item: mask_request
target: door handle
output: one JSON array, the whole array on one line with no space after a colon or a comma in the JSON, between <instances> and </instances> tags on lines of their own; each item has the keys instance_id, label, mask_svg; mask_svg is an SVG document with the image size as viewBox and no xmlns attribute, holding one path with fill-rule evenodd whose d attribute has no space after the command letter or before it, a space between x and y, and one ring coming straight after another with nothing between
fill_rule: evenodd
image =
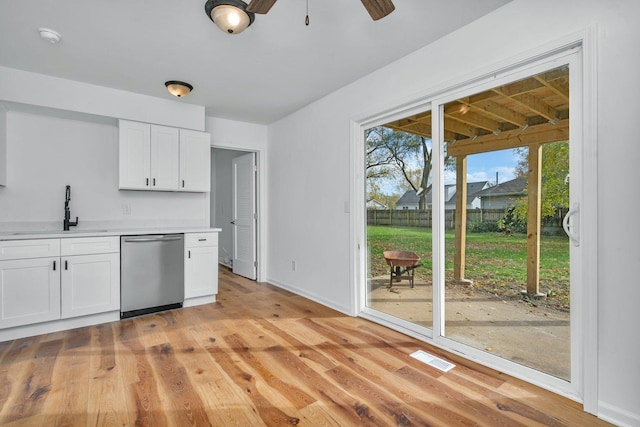
<instances>
[{"instance_id":1,"label":"door handle","mask_svg":"<svg viewBox=\"0 0 640 427\"><path fill-rule=\"evenodd\" d=\"M574 203L563 219L562 225L565 232L575 247L580 247L580 225L579 221L580 217L579 215L580 211L578 203Z\"/></svg>"},{"instance_id":2,"label":"door handle","mask_svg":"<svg viewBox=\"0 0 640 427\"><path fill-rule=\"evenodd\" d=\"M152 237L147 237L125 238L124 240L125 242L136 243L152 242L173 241L180 240L184 237L180 236L160 236L156 237L150 236Z\"/></svg>"}]
</instances>

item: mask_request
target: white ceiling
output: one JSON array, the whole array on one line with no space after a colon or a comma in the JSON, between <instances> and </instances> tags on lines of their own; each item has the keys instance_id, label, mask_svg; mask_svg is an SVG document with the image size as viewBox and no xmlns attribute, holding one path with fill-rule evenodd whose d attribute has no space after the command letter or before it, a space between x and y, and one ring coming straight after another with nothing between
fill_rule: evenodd
<instances>
[{"instance_id":1,"label":"white ceiling","mask_svg":"<svg viewBox=\"0 0 640 427\"><path fill-rule=\"evenodd\" d=\"M396 10L390 15L374 23L359 0L309 0L310 25L305 27L306 0L279 0L267 15L256 15L255 23L241 34L229 35L221 32L204 13L204 0L0 0L0 65L164 98L172 98L163 86L166 80L181 80L191 83L196 89L181 101L205 106L208 115L257 123L268 124L359 78L420 48L505 4L510 0L394 0ZM39 38L37 27L48 27L62 34L62 43L53 46Z\"/></svg>"}]
</instances>

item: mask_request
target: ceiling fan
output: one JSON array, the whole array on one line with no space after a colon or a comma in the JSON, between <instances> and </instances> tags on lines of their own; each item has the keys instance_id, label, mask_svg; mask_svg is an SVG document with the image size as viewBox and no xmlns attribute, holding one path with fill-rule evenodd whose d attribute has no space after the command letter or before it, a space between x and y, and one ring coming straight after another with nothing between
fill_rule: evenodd
<instances>
[{"instance_id":1,"label":"ceiling fan","mask_svg":"<svg viewBox=\"0 0 640 427\"><path fill-rule=\"evenodd\" d=\"M386 16L396 9L391 0L361 0L373 20L378 20ZM250 12L261 14L266 14L271 8L275 4L276 0L251 0L246 10Z\"/></svg>"}]
</instances>

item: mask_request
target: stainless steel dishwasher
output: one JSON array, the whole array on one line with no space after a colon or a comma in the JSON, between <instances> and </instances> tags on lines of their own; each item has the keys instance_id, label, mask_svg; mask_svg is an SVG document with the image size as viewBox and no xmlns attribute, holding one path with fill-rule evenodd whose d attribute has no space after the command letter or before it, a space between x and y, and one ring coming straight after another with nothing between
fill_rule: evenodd
<instances>
[{"instance_id":1,"label":"stainless steel dishwasher","mask_svg":"<svg viewBox=\"0 0 640 427\"><path fill-rule=\"evenodd\" d=\"M141 235L121 236L121 318L125 318L169 309L182 307L184 299L184 234L165 234L163 235Z\"/></svg>"}]
</instances>

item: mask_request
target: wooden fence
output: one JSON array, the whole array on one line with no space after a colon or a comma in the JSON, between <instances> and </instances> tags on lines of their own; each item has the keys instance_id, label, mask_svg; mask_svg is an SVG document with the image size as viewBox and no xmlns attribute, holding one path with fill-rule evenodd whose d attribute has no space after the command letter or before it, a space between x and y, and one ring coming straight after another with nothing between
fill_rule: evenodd
<instances>
[{"instance_id":1,"label":"wooden fence","mask_svg":"<svg viewBox=\"0 0 640 427\"><path fill-rule=\"evenodd\" d=\"M432 210L367 210L367 225L388 225L418 227L432 227ZM495 222L504 216L504 209L467 209L467 223L480 222ZM445 210L445 227L453 230L455 222L455 210Z\"/></svg>"},{"instance_id":2,"label":"wooden fence","mask_svg":"<svg viewBox=\"0 0 640 427\"><path fill-rule=\"evenodd\" d=\"M432 227L432 210L367 210L367 225L383 225L417 227ZM478 223L489 223L496 224L497 220L503 218L505 212L504 209L467 209L467 225L469 230L471 224ZM562 216L567 213L565 209L558 212L555 218L548 218L542 222L541 235L558 236L565 236L562 226ZM445 228L453 231L455 223L455 210L445 210ZM486 228L481 231L490 231L492 228Z\"/></svg>"}]
</instances>

